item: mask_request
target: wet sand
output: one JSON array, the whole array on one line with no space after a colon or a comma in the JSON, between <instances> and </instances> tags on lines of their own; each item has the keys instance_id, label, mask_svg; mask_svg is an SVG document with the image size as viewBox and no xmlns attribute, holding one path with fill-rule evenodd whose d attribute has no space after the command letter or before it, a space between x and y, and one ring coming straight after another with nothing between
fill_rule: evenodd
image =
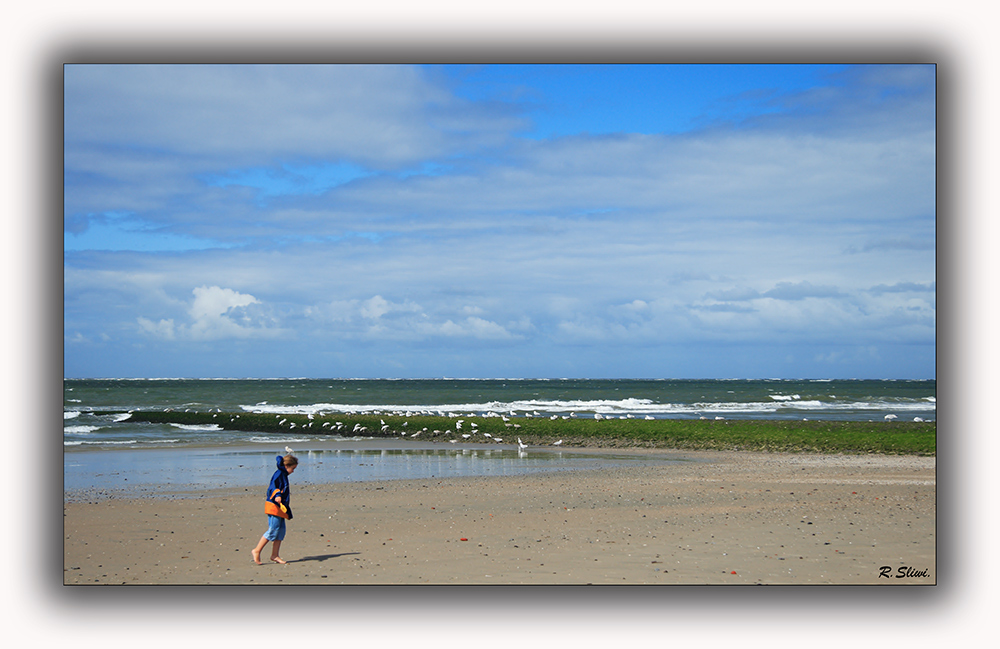
<instances>
[{"instance_id":1,"label":"wet sand","mask_svg":"<svg viewBox=\"0 0 1000 649\"><path fill-rule=\"evenodd\" d=\"M292 480L294 515L281 551L285 566L267 562L271 545L263 552L264 565L253 564L250 552L266 527L260 488L217 490L191 497L124 498L106 497L64 504L64 584L856 584L907 585L936 583L936 486L934 457L672 452L668 455L698 462L526 475L302 485Z\"/></svg>"}]
</instances>

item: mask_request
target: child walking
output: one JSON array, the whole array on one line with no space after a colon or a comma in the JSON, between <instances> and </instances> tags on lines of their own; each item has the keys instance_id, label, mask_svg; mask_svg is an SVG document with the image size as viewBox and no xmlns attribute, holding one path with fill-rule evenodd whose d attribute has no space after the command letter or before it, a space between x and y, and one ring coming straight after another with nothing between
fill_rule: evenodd
<instances>
[{"instance_id":1,"label":"child walking","mask_svg":"<svg viewBox=\"0 0 1000 649\"><path fill-rule=\"evenodd\" d=\"M257 545L251 552L255 564L261 565L260 555L267 543L272 542L271 562L282 564L287 563L279 556L279 550L286 533L285 519L292 519L292 512L290 506L290 489L288 477L296 469L298 462L291 449L286 447L287 454L283 456L276 456L276 463L277 469L271 479L267 492L265 502L265 512L268 517L268 528Z\"/></svg>"}]
</instances>

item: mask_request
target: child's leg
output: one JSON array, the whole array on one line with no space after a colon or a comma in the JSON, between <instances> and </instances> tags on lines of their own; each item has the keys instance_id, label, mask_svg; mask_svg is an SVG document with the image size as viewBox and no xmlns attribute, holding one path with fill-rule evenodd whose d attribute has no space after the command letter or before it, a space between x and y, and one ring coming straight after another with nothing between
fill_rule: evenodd
<instances>
[{"instance_id":1,"label":"child's leg","mask_svg":"<svg viewBox=\"0 0 1000 649\"><path fill-rule=\"evenodd\" d=\"M282 559L279 555L279 551L282 541L280 540L274 540L272 546L272 551L270 559L272 561L281 564L288 563Z\"/></svg>"},{"instance_id":2,"label":"child's leg","mask_svg":"<svg viewBox=\"0 0 1000 649\"><path fill-rule=\"evenodd\" d=\"M277 519L275 533L272 537L272 551L270 559L273 562L281 564L287 563L279 556L279 550L286 533L286 526L285 519L274 517Z\"/></svg>"},{"instance_id":3,"label":"child's leg","mask_svg":"<svg viewBox=\"0 0 1000 649\"><path fill-rule=\"evenodd\" d=\"M258 544L251 552L254 562L259 565L263 562L260 561L260 555L262 551L268 542L267 536L262 536Z\"/></svg>"}]
</instances>

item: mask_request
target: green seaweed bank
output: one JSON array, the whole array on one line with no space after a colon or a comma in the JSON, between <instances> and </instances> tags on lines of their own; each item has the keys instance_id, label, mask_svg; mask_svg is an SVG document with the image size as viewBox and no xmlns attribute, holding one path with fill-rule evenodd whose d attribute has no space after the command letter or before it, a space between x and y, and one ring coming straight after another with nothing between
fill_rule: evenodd
<instances>
[{"instance_id":1,"label":"green seaweed bank","mask_svg":"<svg viewBox=\"0 0 1000 649\"><path fill-rule=\"evenodd\" d=\"M370 437L440 441L516 444L519 437L527 445L544 446L561 441L562 446L617 448L654 448L783 452L936 455L936 422L910 421L826 421L754 420L606 419L549 417L419 416L382 413L312 415L234 412L186 412L168 411L132 411L132 421L196 425L215 424L224 429L266 433L304 433L348 437Z\"/></svg>"}]
</instances>

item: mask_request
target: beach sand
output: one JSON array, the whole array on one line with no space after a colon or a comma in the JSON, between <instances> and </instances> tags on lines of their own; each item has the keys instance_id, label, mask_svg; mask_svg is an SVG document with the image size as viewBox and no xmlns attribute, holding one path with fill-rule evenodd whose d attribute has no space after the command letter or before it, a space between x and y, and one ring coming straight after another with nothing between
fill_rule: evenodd
<instances>
[{"instance_id":1,"label":"beach sand","mask_svg":"<svg viewBox=\"0 0 1000 649\"><path fill-rule=\"evenodd\" d=\"M428 479L297 486L292 475L293 518L281 550L285 566L267 562L271 545L263 551L264 566L252 563L250 552L266 528L261 489L218 490L189 497L128 498L103 496L64 502L64 584L619 584L861 584L904 585L936 583L936 502L935 457L670 451L670 457L691 459L685 463L517 476Z\"/></svg>"}]
</instances>

